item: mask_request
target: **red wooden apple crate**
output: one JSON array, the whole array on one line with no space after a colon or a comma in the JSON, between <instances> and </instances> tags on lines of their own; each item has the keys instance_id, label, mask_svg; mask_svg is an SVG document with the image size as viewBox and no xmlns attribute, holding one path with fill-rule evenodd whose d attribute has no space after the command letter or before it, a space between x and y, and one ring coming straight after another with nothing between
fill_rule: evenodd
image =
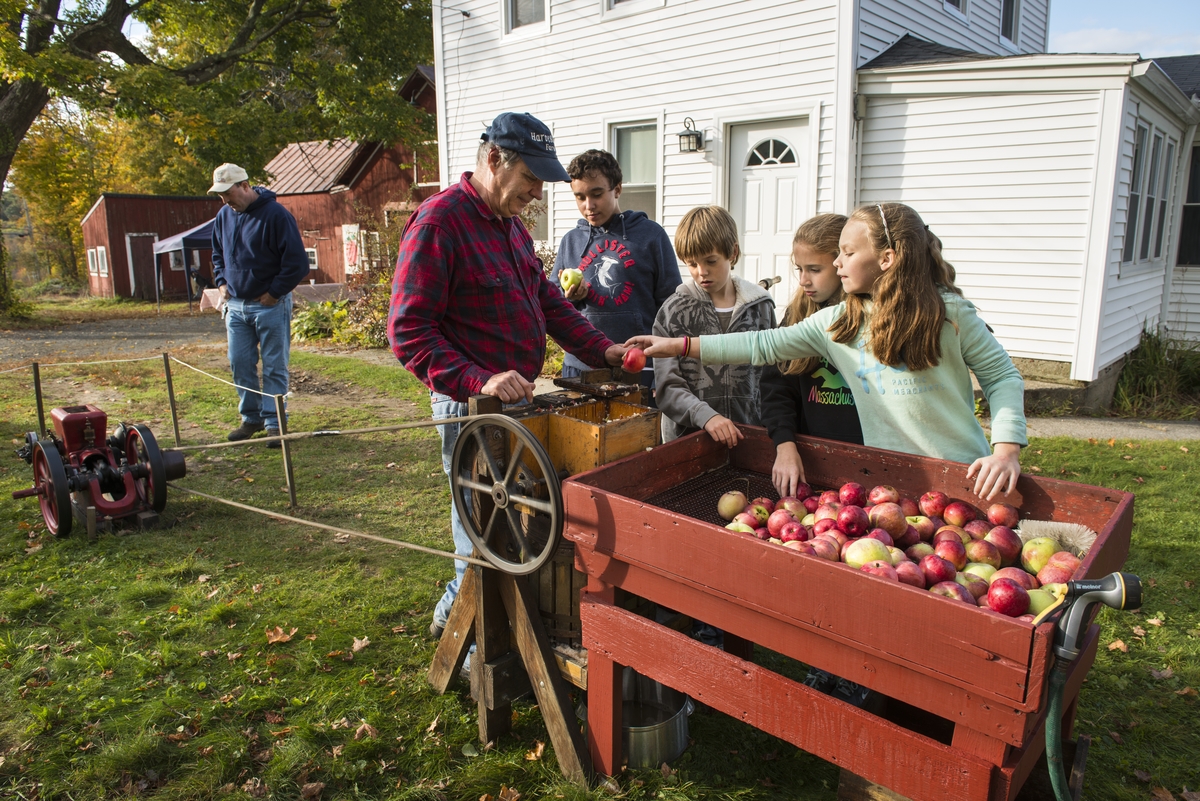
<instances>
[{"instance_id":1,"label":"red wooden apple crate","mask_svg":"<svg viewBox=\"0 0 1200 801\"><path fill-rule=\"evenodd\" d=\"M769 477L776 450L761 428L741 427L746 439L729 450L701 432L573 477L564 482L565 536L576 542L576 563L589 578L580 605L583 643L589 654L588 735L595 770L609 776L621 770L621 670L624 665L721 711L914 801L1012 801L1043 752L1047 683L1052 663L1053 623L1037 627L726 530L716 514L716 499L730 488L774 496ZM1021 508L1023 518L1082 523L1100 534L1073 578L1100 577L1120 568L1128 555L1133 511L1132 494L1024 474L1009 501ZM809 484L834 489L846 482L892 485L911 498L933 489L987 508L972 492L961 464L801 436L798 441ZM877 690L889 699L882 717L854 707L749 661L755 644ZM725 630L725 652L705 645L613 604L617 587ZM1099 629L1092 621L1082 655L1073 663L1064 701L1064 736L1069 738L1079 689L1095 657Z\"/></svg>"}]
</instances>

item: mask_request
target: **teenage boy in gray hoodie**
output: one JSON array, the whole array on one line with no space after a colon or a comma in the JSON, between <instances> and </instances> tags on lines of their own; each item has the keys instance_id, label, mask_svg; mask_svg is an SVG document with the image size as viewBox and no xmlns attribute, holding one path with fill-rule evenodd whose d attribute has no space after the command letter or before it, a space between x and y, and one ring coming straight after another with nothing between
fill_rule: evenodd
<instances>
[{"instance_id":1,"label":"teenage boy in gray hoodie","mask_svg":"<svg viewBox=\"0 0 1200 801\"><path fill-rule=\"evenodd\" d=\"M669 238L664 229L641 211L621 211L619 204L623 177L620 165L612 154L601 150L589 150L575 157L567 167L573 195L583 219L561 239L551 276L552 283L561 287L560 273L567 268L581 269L584 279L564 293L594 326L616 342L623 342L632 336L649 333L659 308L681 282L681 271ZM571 378L590 368L568 353L564 358L563 377ZM654 366L649 358L641 376L643 385L654 387Z\"/></svg>"}]
</instances>

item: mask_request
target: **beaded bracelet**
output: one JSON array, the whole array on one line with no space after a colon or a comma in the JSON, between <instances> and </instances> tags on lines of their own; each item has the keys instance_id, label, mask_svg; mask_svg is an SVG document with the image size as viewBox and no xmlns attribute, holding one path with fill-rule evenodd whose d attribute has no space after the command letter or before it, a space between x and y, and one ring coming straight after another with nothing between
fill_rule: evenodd
<instances>
[{"instance_id":1,"label":"beaded bracelet","mask_svg":"<svg viewBox=\"0 0 1200 801\"><path fill-rule=\"evenodd\" d=\"M683 350L681 356L687 358L690 350L690 337L686 336L685 335L684 340L685 340Z\"/></svg>"}]
</instances>

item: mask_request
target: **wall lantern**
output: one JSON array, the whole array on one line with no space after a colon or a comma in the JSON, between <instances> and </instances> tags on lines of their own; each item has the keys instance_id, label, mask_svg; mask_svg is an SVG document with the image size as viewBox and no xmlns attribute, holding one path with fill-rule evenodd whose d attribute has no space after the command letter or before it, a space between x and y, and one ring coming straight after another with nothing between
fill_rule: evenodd
<instances>
[{"instance_id":1,"label":"wall lantern","mask_svg":"<svg viewBox=\"0 0 1200 801\"><path fill-rule=\"evenodd\" d=\"M704 136L702 132L694 129L695 122L689 117L685 117L685 130L678 134L679 140L679 152L686 153L700 151L704 150Z\"/></svg>"}]
</instances>

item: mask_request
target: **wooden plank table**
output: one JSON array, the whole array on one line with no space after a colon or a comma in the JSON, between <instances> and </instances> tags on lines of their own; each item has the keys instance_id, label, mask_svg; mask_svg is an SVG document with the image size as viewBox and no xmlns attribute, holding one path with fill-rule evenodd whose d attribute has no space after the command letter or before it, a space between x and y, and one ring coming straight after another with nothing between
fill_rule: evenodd
<instances>
[{"instance_id":1,"label":"wooden plank table","mask_svg":"<svg viewBox=\"0 0 1200 801\"><path fill-rule=\"evenodd\" d=\"M610 775L621 769L621 669L626 666L914 801L1012 801L1043 750L1047 682L1052 661L1053 624L1037 627L732 532L649 500L714 471L769 476L776 451L762 428L741 427L746 438L731 451L701 432L568 479L563 486L567 537L576 543L576 565L589 576L580 608L589 672L589 745L595 770ZM965 479L965 465L801 436L798 442L810 484L835 488L848 481L891 485L910 498L932 489L984 507ZM1074 578L1100 577L1120 568L1128 555L1134 497L1128 493L1023 475L1012 501L1028 518L1082 523L1100 534ZM750 642L864 685L944 721L946 734L940 735L863 711L752 663ZM618 588L710 623L726 631L726 652L711 648L613 604ZM1063 734L1069 737L1079 688L1095 656L1099 627L1090 626L1082 656L1071 666ZM704 500L704 514L712 515L719 492Z\"/></svg>"}]
</instances>

